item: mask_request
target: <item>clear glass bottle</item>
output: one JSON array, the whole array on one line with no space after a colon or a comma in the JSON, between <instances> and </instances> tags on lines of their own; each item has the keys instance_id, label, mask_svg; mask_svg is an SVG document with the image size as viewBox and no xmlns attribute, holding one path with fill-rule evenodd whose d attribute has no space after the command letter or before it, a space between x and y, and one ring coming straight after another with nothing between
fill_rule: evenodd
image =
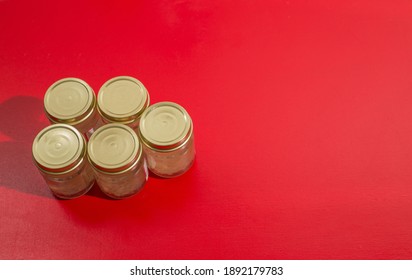
<instances>
[{"instance_id":1,"label":"clear glass bottle","mask_svg":"<svg viewBox=\"0 0 412 280\"><path fill-rule=\"evenodd\" d=\"M70 199L78 197L86 193L92 186L95 181L93 171L86 157L87 151L86 141L79 131L72 126L64 124L55 124L45 128L37 134L33 142L32 151L34 162L53 194L59 198Z\"/></svg>"},{"instance_id":2,"label":"clear glass bottle","mask_svg":"<svg viewBox=\"0 0 412 280\"><path fill-rule=\"evenodd\" d=\"M119 76L109 80L103 84L99 91L97 101L98 111L99 111L104 123L121 123L130 127L136 131L139 124L140 117L144 110L149 106L150 100L149 93L143 84L138 80L132 77L126 76Z\"/></svg>"},{"instance_id":3,"label":"clear glass bottle","mask_svg":"<svg viewBox=\"0 0 412 280\"><path fill-rule=\"evenodd\" d=\"M172 102L159 102L149 107L143 114L140 121L139 130L139 135L142 141L144 152L150 171L159 176L168 178L178 176L186 172L193 164L195 157L195 151L192 120L186 110L181 106Z\"/></svg>"},{"instance_id":4,"label":"clear glass bottle","mask_svg":"<svg viewBox=\"0 0 412 280\"><path fill-rule=\"evenodd\" d=\"M95 129L102 124L96 105L96 97L92 88L87 83L80 79L76 78L65 78L57 81L49 87L44 97L44 106L46 115L52 124L57 123L70 124L86 136L87 140Z\"/></svg>"},{"instance_id":5,"label":"clear glass bottle","mask_svg":"<svg viewBox=\"0 0 412 280\"><path fill-rule=\"evenodd\" d=\"M142 148L139 140L135 132L128 126L121 124L106 124L98 129L91 137L88 144L88 157L90 162L93 167L98 185L102 191L111 198L120 199L132 196L141 190L148 178L148 171L145 159L142 153Z\"/></svg>"}]
</instances>

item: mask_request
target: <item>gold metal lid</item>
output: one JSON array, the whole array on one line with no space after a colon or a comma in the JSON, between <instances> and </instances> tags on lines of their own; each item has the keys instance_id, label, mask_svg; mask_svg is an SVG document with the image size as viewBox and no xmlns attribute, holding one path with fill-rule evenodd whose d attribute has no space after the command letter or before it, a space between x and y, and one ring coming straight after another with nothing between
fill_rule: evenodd
<instances>
[{"instance_id":1,"label":"gold metal lid","mask_svg":"<svg viewBox=\"0 0 412 280\"><path fill-rule=\"evenodd\" d=\"M186 110L181 106L172 102L159 102L149 107L143 114L140 120L139 131L142 140L144 144L154 149L161 150L171 150L176 149L183 145L190 136L192 132L192 121Z\"/></svg>"},{"instance_id":2,"label":"gold metal lid","mask_svg":"<svg viewBox=\"0 0 412 280\"><path fill-rule=\"evenodd\" d=\"M72 125L75 125L87 119L93 112L96 102L95 94L90 86L82 80L77 78L65 78L57 81L49 87L44 97L44 106L47 117L54 123L64 123Z\"/></svg>"},{"instance_id":3,"label":"gold metal lid","mask_svg":"<svg viewBox=\"0 0 412 280\"><path fill-rule=\"evenodd\" d=\"M93 166L103 171L113 173L122 171L133 165L137 161L138 161L141 155L141 147L136 133L129 127L122 124L115 123L111 124L106 124L95 131L92 135L88 143L88 156Z\"/></svg>"},{"instance_id":4,"label":"gold metal lid","mask_svg":"<svg viewBox=\"0 0 412 280\"><path fill-rule=\"evenodd\" d=\"M138 80L132 77L126 76L120 76L111 79L104 83L100 89L98 94L98 98L97 102L99 111L103 117L110 122L120 122L126 124L133 122L138 118L149 105L150 101L149 95L143 84Z\"/></svg>"},{"instance_id":5,"label":"gold metal lid","mask_svg":"<svg viewBox=\"0 0 412 280\"><path fill-rule=\"evenodd\" d=\"M86 148L85 141L80 132L70 125L62 124L53 124L40 131L33 141L32 150L34 160L39 167L45 171L59 173L68 171L77 165L83 158Z\"/></svg>"}]
</instances>

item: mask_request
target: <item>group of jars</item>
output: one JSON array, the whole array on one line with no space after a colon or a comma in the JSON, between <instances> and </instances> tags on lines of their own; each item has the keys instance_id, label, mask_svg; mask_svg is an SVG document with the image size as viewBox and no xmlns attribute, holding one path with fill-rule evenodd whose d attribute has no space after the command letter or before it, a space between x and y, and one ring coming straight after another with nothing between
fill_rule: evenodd
<instances>
[{"instance_id":1,"label":"group of jars","mask_svg":"<svg viewBox=\"0 0 412 280\"><path fill-rule=\"evenodd\" d=\"M149 170L157 176L168 178L179 176L188 170L193 163L195 156L192 119L182 106L172 102L161 102L151 105L148 92L140 81L132 77L120 76L108 80L100 89L96 98L93 90L85 81L75 78L66 78L58 81L49 87L44 97L45 112L52 125L45 128L35 137L32 149L34 162L54 195L60 198L67 199L78 197L88 192L96 181L102 192L112 198L121 199L134 195L142 188L148 179Z\"/></svg>"}]
</instances>

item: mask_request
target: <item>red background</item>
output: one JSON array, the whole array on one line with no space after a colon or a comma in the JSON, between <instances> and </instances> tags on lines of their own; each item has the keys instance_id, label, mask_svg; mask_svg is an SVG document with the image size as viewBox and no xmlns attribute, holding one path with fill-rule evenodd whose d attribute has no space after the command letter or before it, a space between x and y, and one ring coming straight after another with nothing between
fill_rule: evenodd
<instances>
[{"instance_id":1,"label":"red background","mask_svg":"<svg viewBox=\"0 0 412 280\"><path fill-rule=\"evenodd\" d=\"M79 1L30 1L2 0L0 7L0 259L412 259L412 2L407 0L349 1L304 0L272 1ZM168 100L178 102L187 109L194 121L197 153L196 163L188 173L176 179L151 178L140 195L120 201L106 199L96 186L85 196L69 201L54 199L31 160L31 145L34 137L47 123L42 110L42 98L47 88L58 79L70 76L84 79L97 91L106 80L119 75L129 75L140 79L148 89L153 103Z\"/></svg>"}]
</instances>

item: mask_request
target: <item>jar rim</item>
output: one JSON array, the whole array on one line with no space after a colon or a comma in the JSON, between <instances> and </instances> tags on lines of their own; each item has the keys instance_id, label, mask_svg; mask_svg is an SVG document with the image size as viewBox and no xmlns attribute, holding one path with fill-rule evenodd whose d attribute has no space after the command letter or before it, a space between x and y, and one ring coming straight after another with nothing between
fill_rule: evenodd
<instances>
[{"instance_id":1,"label":"jar rim","mask_svg":"<svg viewBox=\"0 0 412 280\"><path fill-rule=\"evenodd\" d=\"M161 151L171 151L179 148L187 142L193 132L193 125L192 120L187 111L180 105L173 102L166 101L164 102L160 102L152 105L147 108L141 117L139 127L139 135L145 145L153 149Z\"/></svg>"},{"instance_id":2,"label":"jar rim","mask_svg":"<svg viewBox=\"0 0 412 280\"><path fill-rule=\"evenodd\" d=\"M99 90L97 98L97 109L102 117L109 122L116 122L126 124L132 123L138 119L150 103L150 97L148 91L141 81L131 76L117 76L106 81Z\"/></svg>"},{"instance_id":3,"label":"jar rim","mask_svg":"<svg viewBox=\"0 0 412 280\"><path fill-rule=\"evenodd\" d=\"M84 137L77 129L72 126L65 124L52 124L39 132L33 141L32 152L33 159L36 165L42 170L48 173L65 173L69 172L79 165L85 156L86 152L86 146Z\"/></svg>"},{"instance_id":4,"label":"jar rim","mask_svg":"<svg viewBox=\"0 0 412 280\"><path fill-rule=\"evenodd\" d=\"M68 77L69 78L64 78L57 81L50 86L46 92L44 98L44 108L47 118L53 123L62 123L72 125L76 125L88 119L92 114L96 106L96 98L93 89L84 81L78 78Z\"/></svg>"},{"instance_id":5,"label":"jar rim","mask_svg":"<svg viewBox=\"0 0 412 280\"><path fill-rule=\"evenodd\" d=\"M88 158L93 167L99 170L109 173L118 173L127 170L130 166L134 165L136 161L139 161L142 155L142 149L138 138L135 132L129 127L123 124L117 123L110 123L102 126L93 133L88 143Z\"/></svg>"}]
</instances>

